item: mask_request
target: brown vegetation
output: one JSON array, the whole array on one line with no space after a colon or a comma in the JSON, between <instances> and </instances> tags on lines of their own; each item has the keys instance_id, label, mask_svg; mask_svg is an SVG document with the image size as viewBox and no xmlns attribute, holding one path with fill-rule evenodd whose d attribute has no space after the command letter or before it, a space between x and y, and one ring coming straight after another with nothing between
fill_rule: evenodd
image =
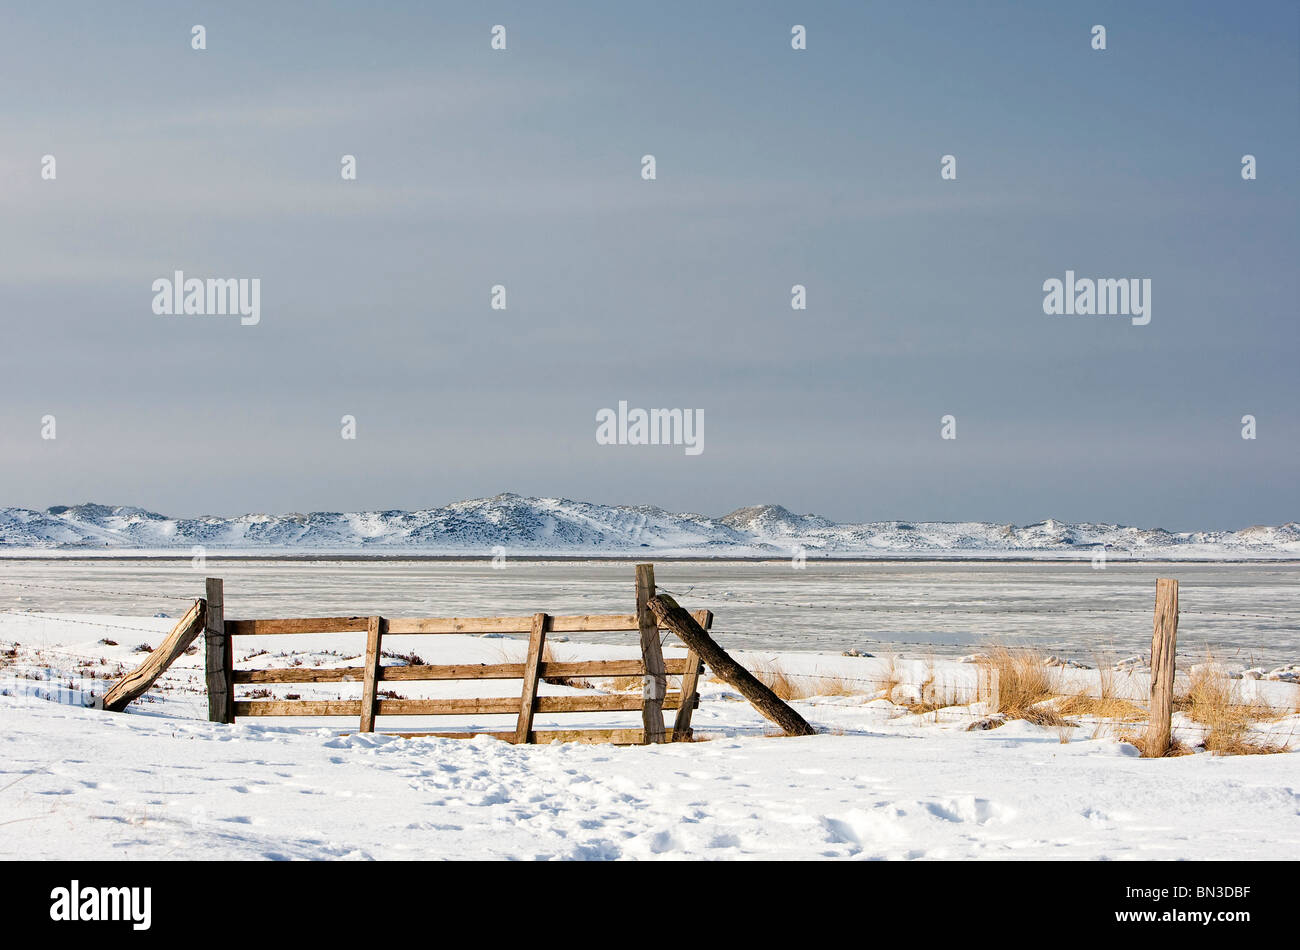
<instances>
[{"instance_id":1,"label":"brown vegetation","mask_svg":"<svg viewBox=\"0 0 1300 950\"><path fill-rule=\"evenodd\" d=\"M1022 719L1041 726L1056 727L1073 724L1046 702L1054 698L1051 670L1045 663L1045 659L1038 651L1000 646L994 646L987 649L981 663L996 672L998 685L998 711L1010 719Z\"/></svg>"},{"instance_id":2,"label":"brown vegetation","mask_svg":"<svg viewBox=\"0 0 1300 950\"><path fill-rule=\"evenodd\" d=\"M1188 692L1175 696L1174 709L1185 713L1193 721L1205 728L1201 744L1207 751L1221 755L1272 754L1290 751L1290 744L1280 742L1252 733L1253 724L1263 721L1275 721L1284 717L1284 713L1257 699L1246 700L1242 697L1240 685L1215 664L1211 656L1206 664L1192 672Z\"/></svg>"},{"instance_id":3,"label":"brown vegetation","mask_svg":"<svg viewBox=\"0 0 1300 950\"><path fill-rule=\"evenodd\" d=\"M1099 663L1100 685L1098 697L1084 692L1064 697L1056 706L1056 710L1064 716L1092 716L1098 718L1126 722L1141 721L1145 716L1144 711L1132 701L1115 696L1115 672Z\"/></svg>"},{"instance_id":4,"label":"brown vegetation","mask_svg":"<svg viewBox=\"0 0 1300 950\"><path fill-rule=\"evenodd\" d=\"M751 672L779 698L786 702L821 696L847 696L864 694L866 690L859 688L865 684L839 674L793 674L786 671L773 659L756 664Z\"/></svg>"}]
</instances>

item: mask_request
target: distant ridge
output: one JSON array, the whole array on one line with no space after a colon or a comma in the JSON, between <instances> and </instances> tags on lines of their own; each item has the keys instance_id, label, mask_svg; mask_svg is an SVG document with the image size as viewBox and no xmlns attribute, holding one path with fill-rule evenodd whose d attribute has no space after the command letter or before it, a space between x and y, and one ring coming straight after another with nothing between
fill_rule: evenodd
<instances>
[{"instance_id":1,"label":"distant ridge","mask_svg":"<svg viewBox=\"0 0 1300 950\"><path fill-rule=\"evenodd\" d=\"M608 506L555 498L534 498L505 493L429 509L190 518L172 518L137 507L86 504L38 509L0 508L0 554L172 552L188 554L195 545L214 553L290 554L294 553L467 555L488 556L496 545L518 555L634 556L649 553L679 556L791 556L802 547L810 557L1092 557L1102 544L1111 558L1300 558L1300 527L1294 521L1277 527L1253 527L1233 532L1173 532L1116 525L1049 521L1025 526L974 522L884 522L840 525L815 515L798 515L777 504L743 507L720 517L672 513L653 506Z\"/></svg>"}]
</instances>

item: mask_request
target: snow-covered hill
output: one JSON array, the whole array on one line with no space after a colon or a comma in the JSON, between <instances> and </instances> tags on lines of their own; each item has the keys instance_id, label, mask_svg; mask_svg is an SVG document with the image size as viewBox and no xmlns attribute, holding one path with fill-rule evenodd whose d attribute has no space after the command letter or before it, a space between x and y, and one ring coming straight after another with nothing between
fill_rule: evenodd
<instances>
[{"instance_id":1,"label":"snow-covered hill","mask_svg":"<svg viewBox=\"0 0 1300 950\"><path fill-rule=\"evenodd\" d=\"M988 523L894 522L838 524L814 515L797 515L778 505L745 507L720 517L673 513L652 506L608 506L551 498L532 498L506 493L432 509L186 518L172 518L139 508L93 504L57 506L41 511L19 508L0 508L0 553L60 553L189 552L197 545L209 552L431 554L486 556L496 545L513 554L636 556L649 553L684 556L789 556L802 547L809 556L922 557L1092 556L1105 544L1108 557L1235 558L1300 558L1300 526L1293 522L1277 527L1253 527L1233 532L1177 532L1101 524L1067 524L1051 520L1023 527Z\"/></svg>"}]
</instances>

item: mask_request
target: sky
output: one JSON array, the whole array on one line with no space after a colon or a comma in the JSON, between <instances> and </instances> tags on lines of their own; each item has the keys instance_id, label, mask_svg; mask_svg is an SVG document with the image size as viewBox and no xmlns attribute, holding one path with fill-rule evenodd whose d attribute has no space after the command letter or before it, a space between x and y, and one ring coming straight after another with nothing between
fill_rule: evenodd
<instances>
[{"instance_id":1,"label":"sky","mask_svg":"<svg viewBox=\"0 0 1300 950\"><path fill-rule=\"evenodd\" d=\"M504 491L718 514L770 502L840 520L1100 521L1184 530L1231 529L1300 519L1300 347L1297 266L1300 255L1300 4L1277 3L550 3L4 4L0 46L0 454L0 505L129 504L177 515L430 507ZM179 270L188 276L260 279L260 323L244 327L237 316L155 315L152 283ZM1045 314L1043 282L1077 276L1151 280L1151 320ZM597 444L596 414L619 405L702 412L703 452L689 456L680 445ZM791 49L791 25L806 27L807 49ZM807 287L807 310L791 309L793 285ZM356 156L356 180L341 178L342 155ZM942 155L956 157L956 180L940 177ZM206 27L206 50L191 48L192 25ZM1242 180L1244 154L1256 156L1257 179ZM506 27L506 50L490 48L494 25ZM1106 50L1091 48L1095 24L1106 26ZM489 306L496 284L506 287L506 310ZM655 155L656 179L642 179L644 154ZM1242 439L1244 415L1256 417L1256 439ZM55 156L56 178L41 178L44 155Z\"/></svg>"}]
</instances>

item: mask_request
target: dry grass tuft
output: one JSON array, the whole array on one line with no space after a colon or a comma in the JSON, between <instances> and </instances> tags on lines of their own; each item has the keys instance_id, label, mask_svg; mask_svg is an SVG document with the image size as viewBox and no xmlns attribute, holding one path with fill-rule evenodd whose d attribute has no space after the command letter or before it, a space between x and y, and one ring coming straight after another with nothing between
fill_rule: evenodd
<instances>
[{"instance_id":1,"label":"dry grass tuft","mask_svg":"<svg viewBox=\"0 0 1300 950\"><path fill-rule=\"evenodd\" d=\"M381 656L402 661L406 666L421 666L428 665L423 657L412 651L404 653L386 650L381 650Z\"/></svg>"},{"instance_id":2,"label":"dry grass tuft","mask_svg":"<svg viewBox=\"0 0 1300 950\"><path fill-rule=\"evenodd\" d=\"M1287 753L1291 751L1290 742L1281 742L1257 735L1252 736L1246 730L1234 731L1211 729L1203 739L1202 745L1209 752L1220 755L1254 755Z\"/></svg>"},{"instance_id":3,"label":"dry grass tuft","mask_svg":"<svg viewBox=\"0 0 1300 950\"><path fill-rule=\"evenodd\" d=\"M1110 696L1096 697L1083 693L1062 698L1055 708L1063 716L1092 716L1098 718L1123 722L1134 722L1143 720L1146 714L1139 706L1127 700Z\"/></svg>"},{"instance_id":4,"label":"dry grass tuft","mask_svg":"<svg viewBox=\"0 0 1300 950\"><path fill-rule=\"evenodd\" d=\"M770 689L781 699L788 702L822 696L843 696L862 695L865 691L859 688L860 684L840 674L822 674L808 675L787 673L773 658L754 665L751 671L756 678Z\"/></svg>"},{"instance_id":5,"label":"dry grass tuft","mask_svg":"<svg viewBox=\"0 0 1300 950\"><path fill-rule=\"evenodd\" d=\"M1290 745L1251 734L1251 726L1262 721L1276 721L1286 714L1257 699L1243 700L1239 683L1231 678L1209 657L1206 664L1192 672L1188 692L1175 697L1174 708L1206 728L1201 745L1208 751L1219 755L1274 754L1290 751Z\"/></svg>"},{"instance_id":6,"label":"dry grass tuft","mask_svg":"<svg viewBox=\"0 0 1300 950\"><path fill-rule=\"evenodd\" d=\"M1275 721L1285 714L1258 700L1247 701L1242 698L1239 682L1232 679L1211 660L1208 664L1192 672L1188 692L1175 697L1174 710L1185 712L1194 722L1213 727L1247 726L1257 721Z\"/></svg>"},{"instance_id":7,"label":"dry grass tuft","mask_svg":"<svg viewBox=\"0 0 1300 950\"><path fill-rule=\"evenodd\" d=\"M1138 748L1142 757L1147 758L1175 757L1191 754L1193 750L1177 739L1171 738L1169 747L1164 750L1154 750L1150 747L1145 734L1120 733L1119 738L1123 741L1128 742Z\"/></svg>"},{"instance_id":8,"label":"dry grass tuft","mask_svg":"<svg viewBox=\"0 0 1300 950\"><path fill-rule=\"evenodd\" d=\"M851 696L863 694L863 690L859 688L861 684L838 674L829 674L827 675L819 675L812 683L812 688L816 690L812 695L823 696Z\"/></svg>"},{"instance_id":9,"label":"dry grass tuft","mask_svg":"<svg viewBox=\"0 0 1300 950\"><path fill-rule=\"evenodd\" d=\"M884 672L885 677L883 687L882 698L891 703L894 703L894 691L901 683L901 677L898 671L896 657L890 653L887 658L887 665Z\"/></svg>"},{"instance_id":10,"label":"dry grass tuft","mask_svg":"<svg viewBox=\"0 0 1300 950\"><path fill-rule=\"evenodd\" d=\"M921 715L936 711L941 707L934 699L934 666L932 661L926 666L925 677L919 685L919 701L906 704L906 707L910 713Z\"/></svg>"},{"instance_id":11,"label":"dry grass tuft","mask_svg":"<svg viewBox=\"0 0 1300 950\"><path fill-rule=\"evenodd\" d=\"M1041 726L1054 727L1073 725L1053 707L1040 705L1053 698L1051 670L1045 663L1045 658L1035 650L993 646L984 651L986 658L980 662L996 672L998 679L998 711L1008 718L1022 719Z\"/></svg>"},{"instance_id":12,"label":"dry grass tuft","mask_svg":"<svg viewBox=\"0 0 1300 950\"><path fill-rule=\"evenodd\" d=\"M1094 697L1086 693L1082 693L1066 697L1055 707L1062 715L1089 716L1123 722L1141 721L1146 715L1142 708L1128 700L1115 696L1115 679L1114 670L1108 668L1099 661L1097 666L1100 677L1099 696Z\"/></svg>"},{"instance_id":13,"label":"dry grass tuft","mask_svg":"<svg viewBox=\"0 0 1300 950\"><path fill-rule=\"evenodd\" d=\"M548 684L580 689L595 689L595 685L589 680L581 677L553 676L542 678L542 681ZM549 643L543 643L542 663L556 663L561 662Z\"/></svg>"},{"instance_id":14,"label":"dry grass tuft","mask_svg":"<svg viewBox=\"0 0 1300 950\"><path fill-rule=\"evenodd\" d=\"M767 660L756 664L751 671L756 678L771 690L779 698L786 702L803 697L796 695L796 686L780 665L773 660Z\"/></svg>"},{"instance_id":15,"label":"dry grass tuft","mask_svg":"<svg viewBox=\"0 0 1300 950\"><path fill-rule=\"evenodd\" d=\"M1008 717L1022 719L1036 725L1047 727L1060 727L1065 726L1072 727L1078 724L1067 719L1049 706L1027 708L1015 714L1008 713Z\"/></svg>"}]
</instances>

